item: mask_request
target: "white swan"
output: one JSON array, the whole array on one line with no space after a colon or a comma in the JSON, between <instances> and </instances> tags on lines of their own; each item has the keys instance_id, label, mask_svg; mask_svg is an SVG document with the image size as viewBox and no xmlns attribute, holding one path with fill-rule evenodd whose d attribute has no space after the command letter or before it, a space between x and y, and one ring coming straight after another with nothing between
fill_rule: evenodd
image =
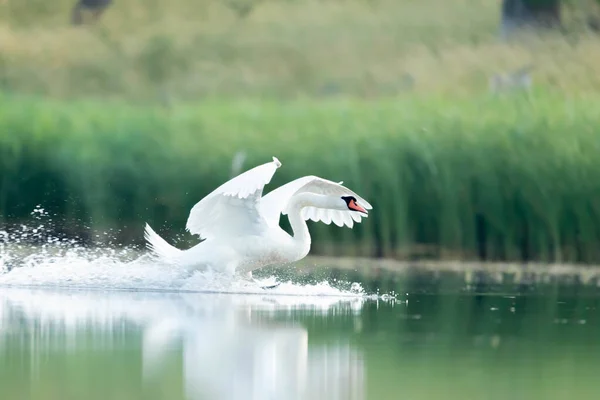
<instances>
[{"instance_id":1,"label":"white swan","mask_svg":"<svg viewBox=\"0 0 600 400\"><path fill-rule=\"evenodd\" d=\"M273 156L273 161L251 169L226 182L204 198L192 208L186 226L188 231L201 237L204 241L187 250L180 250L169 244L146 224L145 238L152 253L164 262L194 269L209 267L222 272L241 274L251 277L251 271L270 265L298 261L308 254L311 244L310 234L305 220L321 221L327 224L332 222L341 227L345 225L352 228L354 222L360 223L363 215L368 216L367 210L373 208L370 204L352 191L337 183L314 176L306 176L290 182L262 196L263 188L282 164ZM293 231L292 237L279 226L280 214L287 215Z\"/></svg>"}]
</instances>

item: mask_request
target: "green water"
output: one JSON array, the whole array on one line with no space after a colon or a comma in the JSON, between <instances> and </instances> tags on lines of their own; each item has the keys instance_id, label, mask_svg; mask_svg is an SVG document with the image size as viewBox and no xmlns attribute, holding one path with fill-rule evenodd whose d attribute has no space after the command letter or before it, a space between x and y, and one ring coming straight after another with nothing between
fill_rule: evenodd
<instances>
[{"instance_id":1,"label":"green water","mask_svg":"<svg viewBox=\"0 0 600 400\"><path fill-rule=\"evenodd\" d=\"M596 283L567 282L530 285L517 284L445 285L449 277L434 279L427 275L398 280L405 283L395 302L332 297L139 292L0 288L0 400L135 399L543 399L600 399L600 297Z\"/></svg>"}]
</instances>

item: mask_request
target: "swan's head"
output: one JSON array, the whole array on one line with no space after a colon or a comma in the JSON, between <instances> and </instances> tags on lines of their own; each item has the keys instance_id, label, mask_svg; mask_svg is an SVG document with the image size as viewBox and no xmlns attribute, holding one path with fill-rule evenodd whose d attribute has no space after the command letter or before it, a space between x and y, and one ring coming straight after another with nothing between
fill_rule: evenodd
<instances>
[{"instance_id":1,"label":"swan's head","mask_svg":"<svg viewBox=\"0 0 600 400\"><path fill-rule=\"evenodd\" d=\"M358 204L358 203L355 197L351 196L342 196L341 198L344 202L344 210L347 209L365 214L366 215L368 214L367 210Z\"/></svg>"}]
</instances>

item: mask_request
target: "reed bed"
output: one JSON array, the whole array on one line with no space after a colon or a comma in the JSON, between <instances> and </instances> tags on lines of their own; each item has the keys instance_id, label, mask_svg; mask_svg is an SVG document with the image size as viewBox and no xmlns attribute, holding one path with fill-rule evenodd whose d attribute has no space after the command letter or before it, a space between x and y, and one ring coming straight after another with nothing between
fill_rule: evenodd
<instances>
[{"instance_id":1,"label":"reed bed","mask_svg":"<svg viewBox=\"0 0 600 400\"><path fill-rule=\"evenodd\" d=\"M273 179L271 188L304 175L313 174L339 181L360 193L375 206L369 218L352 230L312 223L314 254L470 260L534 260L544 262L599 262L600 229L600 174L599 149L600 103L597 97L534 93L482 97L469 99L418 97L408 100L299 100L287 102L265 100L213 101L179 104L175 107L139 106L117 101L63 101L16 95L0 95L0 212L6 223L26 220L39 203L70 231L83 230L97 233L113 229L119 243L141 243L143 224L147 221L171 240L189 244L191 239L182 235L188 213L193 204L231 177L232 160L238 151L247 154L243 170L277 157L284 163Z\"/></svg>"}]
</instances>

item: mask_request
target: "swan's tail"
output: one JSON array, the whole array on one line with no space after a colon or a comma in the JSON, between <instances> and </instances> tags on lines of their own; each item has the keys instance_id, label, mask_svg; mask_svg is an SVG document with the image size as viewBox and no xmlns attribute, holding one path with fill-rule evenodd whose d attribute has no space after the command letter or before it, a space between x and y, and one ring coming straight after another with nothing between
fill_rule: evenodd
<instances>
[{"instance_id":1,"label":"swan's tail","mask_svg":"<svg viewBox=\"0 0 600 400\"><path fill-rule=\"evenodd\" d=\"M161 237L146 223L144 234L144 238L146 239L148 248L152 253L163 261L167 261L176 262L178 258L183 251L173 246L168 243Z\"/></svg>"}]
</instances>

